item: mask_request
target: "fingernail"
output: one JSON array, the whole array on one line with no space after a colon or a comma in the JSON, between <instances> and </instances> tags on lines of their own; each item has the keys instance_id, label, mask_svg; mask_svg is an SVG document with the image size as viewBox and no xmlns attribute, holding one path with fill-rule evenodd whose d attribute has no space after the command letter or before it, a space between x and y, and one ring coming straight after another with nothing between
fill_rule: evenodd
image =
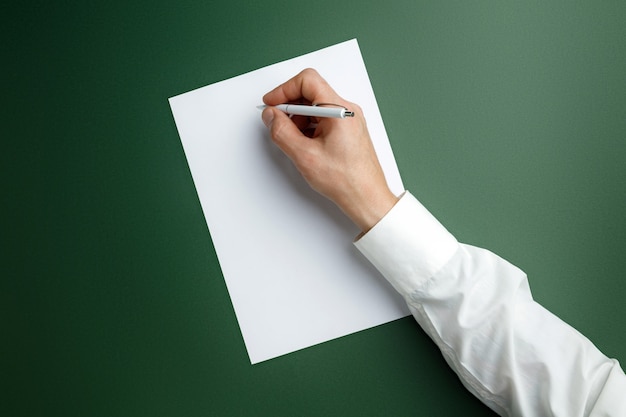
<instances>
[{"instance_id":1,"label":"fingernail","mask_svg":"<svg viewBox=\"0 0 626 417\"><path fill-rule=\"evenodd\" d=\"M274 114L272 110L268 108L266 108L262 113L262 119L265 125L269 128L274 118Z\"/></svg>"}]
</instances>

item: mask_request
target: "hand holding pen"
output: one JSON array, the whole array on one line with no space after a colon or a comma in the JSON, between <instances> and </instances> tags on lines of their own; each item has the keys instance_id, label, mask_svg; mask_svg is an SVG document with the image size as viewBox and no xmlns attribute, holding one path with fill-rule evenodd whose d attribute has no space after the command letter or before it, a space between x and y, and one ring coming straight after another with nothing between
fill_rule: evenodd
<instances>
[{"instance_id":1,"label":"hand holding pen","mask_svg":"<svg viewBox=\"0 0 626 417\"><path fill-rule=\"evenodd\" d=\"M368 230L393 207L397 199L390 191L371 141L362 111L359 106L341 98L315 70L307 69L265 95L262 99L266 105L262 114L263 121L269 129L273 141L292 161L311 187L337 204L363 232ZM295 115L290 118L284 111L277 107L283 103L302 101L310 103L334 103L344 110L349 109L352 114L335 117L313 116L317 124L310 138L302 132L310 125L311 116ZM321 109L323 106L306 106Z\"/></svg>"}]
</instances>

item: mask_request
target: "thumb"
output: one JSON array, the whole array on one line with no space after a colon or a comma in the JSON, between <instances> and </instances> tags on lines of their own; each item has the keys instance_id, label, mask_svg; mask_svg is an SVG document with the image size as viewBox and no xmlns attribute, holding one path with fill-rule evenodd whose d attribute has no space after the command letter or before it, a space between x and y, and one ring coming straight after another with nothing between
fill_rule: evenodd
<instances>
[{"instance_id":1,"label":"thumb","mask_svg":"<svg viewBox=\"0 0 626 417\"><path fill-rule=\"evenodd\" d=\"M267 128L271 128L272 123L275 116L274 115L274 109L270 107L267 107L263 110L262 115L262 119Z\"/></svg>"},{"instance_id":2,"label":"thumb","mask_svg":"<svg viewBox=\"0 0 626 417\"><path fill-rule=\"evenodd\" d=\"M292 159L296 156L297 150L302 143L302 139L307 139L289 117L284 112L268 106L262 113L262 120L269 129L272 140L284 153Z\"/></svg>"}]
</instances>

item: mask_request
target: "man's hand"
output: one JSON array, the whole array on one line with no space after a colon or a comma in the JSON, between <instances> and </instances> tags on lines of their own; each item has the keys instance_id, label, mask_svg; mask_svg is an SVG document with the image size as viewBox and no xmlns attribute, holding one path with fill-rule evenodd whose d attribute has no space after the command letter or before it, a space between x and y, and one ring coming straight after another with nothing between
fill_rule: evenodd
<instances>
[{"instance_id":1,"label":"man's hand","mask_svg":"<svg viewBox=\"0 0 626 417\"><path fill-rule=\"evenodd\" d=\"M289 102L301 102L309 104L324 103L331 103L343 106L354 112L356 117L342 119L328 118L313 119L301 116L290 117L275 108L267 107L262 114L263 121L269 129L273 141L292 161L311 187L334 202L364 233L377 223L393 206L397 201L397 197L390 191L371 141L362 111L358 105L342 99L314 69L307 69L263 96L264 103L271 106ZM312 123L317 123L313 129L309 129Z\"/></svg>"}]
</instances>

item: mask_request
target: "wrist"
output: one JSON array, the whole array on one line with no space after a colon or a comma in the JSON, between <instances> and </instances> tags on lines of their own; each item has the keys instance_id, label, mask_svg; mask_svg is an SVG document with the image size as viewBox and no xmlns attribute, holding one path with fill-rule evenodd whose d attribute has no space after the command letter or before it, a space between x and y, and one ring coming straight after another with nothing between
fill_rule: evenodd
<instances>
[{"instance_id":1,"label":"wrist","mask_svg":"<svg viewBox=\"0 0 626 417\"><path fill-rule=\"evenodd\" d=\"M392 193L388 188L377 193L361 195L359 198L351 199L346 204L338 204L347 216L360 228L362 233L365 233L373 227L390 211L397 202L400 199Z\"/></svg>"}]
</instances>

